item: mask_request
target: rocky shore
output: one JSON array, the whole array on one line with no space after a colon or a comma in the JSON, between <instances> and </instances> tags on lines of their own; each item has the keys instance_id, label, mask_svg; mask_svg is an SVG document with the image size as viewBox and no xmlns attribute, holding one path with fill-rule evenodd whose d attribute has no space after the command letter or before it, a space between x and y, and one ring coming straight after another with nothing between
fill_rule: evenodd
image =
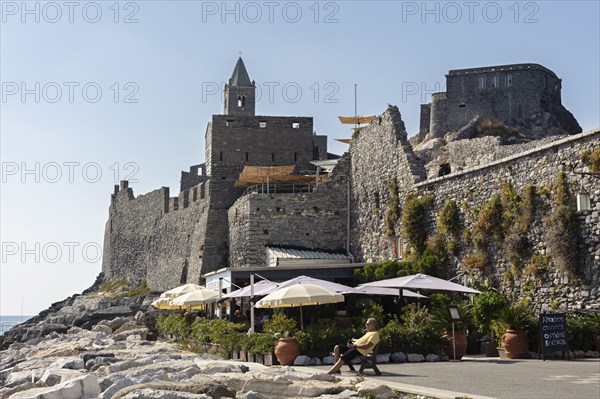
<instances>
[{"instance_id":1,"label":"rocky shore","mask_svg":"<svg viewBox=\"0 0 600 399\"><path fill-rule=\"evenodd\" d=\"M389 398L402 396L387 386L361 377L336 377L302 367L268 367L254 363L245 363L221 359L213 355L204 354L200 355L183 350L176 344L158 340L154 325L159 312L149 305L157 296L150 294L133 297L119 297L113 293L109 294L98 292L103 276L99 276L94 285L82 293L55 304L35 317L7 332L0 340L0 399L107 398L205 398L257 398L341 398L364 397Z\"/></svg>"}]
</instances>

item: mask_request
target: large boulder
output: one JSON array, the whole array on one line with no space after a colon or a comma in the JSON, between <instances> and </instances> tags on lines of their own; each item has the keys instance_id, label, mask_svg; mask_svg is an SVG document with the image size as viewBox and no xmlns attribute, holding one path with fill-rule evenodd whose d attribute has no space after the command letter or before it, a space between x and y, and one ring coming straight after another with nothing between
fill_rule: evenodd
<instances>
[{"instance_id":1,"label":"large boulder","mask_svg":"<svg viewBox=\"0 0 600 399\"><path fill-rule=\"evenodd\" d=\"M89 374L46 388L36 388L25 391L19 392L11 396L11 399L47 399L70 398L97 398L101 393L98 381L94 375Z\"/></svg>"}]
</instances>

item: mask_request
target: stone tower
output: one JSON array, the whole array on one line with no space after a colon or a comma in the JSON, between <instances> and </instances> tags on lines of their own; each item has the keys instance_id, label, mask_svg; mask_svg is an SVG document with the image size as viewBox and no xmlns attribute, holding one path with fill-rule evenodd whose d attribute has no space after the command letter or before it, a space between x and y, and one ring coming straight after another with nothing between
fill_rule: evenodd
<instances>
[{"instance_id":1,"label":"stone tower","mask_svg":"<svg viewBox=\"0 0 600 399\"><path fill-rule=\"evenodd\" d=\"M250 80L247 70L241 57L240 57L237 62L229 82L225 85L224 92L224 115L238 115L255 116L256 91L255 82Z\"/></svg>"}]
</instances>

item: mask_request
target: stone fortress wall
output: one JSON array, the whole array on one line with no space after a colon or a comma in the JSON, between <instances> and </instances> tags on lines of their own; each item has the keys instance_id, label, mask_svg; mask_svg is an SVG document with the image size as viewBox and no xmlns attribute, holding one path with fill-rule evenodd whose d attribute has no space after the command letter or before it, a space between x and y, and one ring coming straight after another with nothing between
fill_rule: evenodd
<instances>
[{"instance_id":1,"label":"stone fortress wall","mask_svg":"<svg viewBox=\"0 0 600 399\"><path fill-rule=\"evenodd\" d=\"M580 133L581 129L572 115L561 105L561 81L554 72L538 64L516 64L489 67L453 70L446 75L446 92L432 94L430 104L424 104L421 109L420 138L442 138L446 133L459 129L477 117L492 117L512 126L518 126L525 131L529 130L527 120L547 112L555 116L561 128L570 133Z\"/></svg>"},{"instance_id":2,"label":"stone fortress wall","mask_svg":"<svg viewBox=\"0 0 600 399\"><path fill-rule=\"evenodd\" d=\"M214 116L206 131L205 164L195 165L181 175L181 189L178 197L169 197L169 189L164 187L136 197L126 181L112 195L105 235L103 270L108 278L124 278L137 281L145 280L151 289L163 290L184 282L197 282L200 275L226 267L265 266L266 246L283 246L349 253L356 262L378 262L402 256L401 214L409 195L431 194L434 198L430 225L424 226L431 234L435 229L435 217L446 200L454 199L460 204L462 228L469 228L472 223L470 209L483 204L500 191L502 182L509 182L519 191L529 182L542 190L554 185L559 170L569 171L566 165L577 165L583 171L579 158L584 150L594 150L600 146L600 129L573 136L559 136L508 144L490 136L449 142L446 147L451 173L441 177L428 173L432 167L412 147L398 108L391 106L362 129L325 180L313 186L312 191L299 193L252 193L233 186L244 165L270 166L293 165L300 171L309 170L311 160L327 158L326 137L314 135L312 118L255 116L247 110ZM486 276L515 300L526 297L539 307L554 305L600 308L598 288L600 281L600 178L583 177L583 184L591 194L593 211L578 213L581 243L579 264L581 280L574 282L553 268L534 279L523 276L504 278L509 267L501 250L493 254L492 268L474 276L480 278ZM489 68L449 72L449 81L456 75L456 85L450 84L449 88L459 87L467 97L481 94L472 90L479 75L492 76ZM528 237L537 253L544 254L545 217L551 208L541 206ZM544 68L510 69L514 86L531 74L543 88L546 84L543 76L554 76ZM568 173L572 193L581 182L581 176ZM451 274L458 272L466 250L456 256ZM431 107L421 107L421 113L434 119L434 95ZM392 202L398 203L398 214L390 217L388 211ZM560 103L560 92L548 95L548 101ZM449 92L438 96L456 101ZM549 89L561 82L549 79Z\"/></svg>"},{"instance_id":3,"label":"stone fortress wall","mask_svg":"<svg viewBox=\"0 0 600 399\"><path fill-rule=\"evenodd\" d=\"M432 195L434 199L429 226L424 226L430 234L434 232L437 213L447 200L454 199L460 207L462 228L470 228L473 222L470 210L485 203L494 195L500 195L502 182L509 182L520 193L525 185L532 184L540 190L555 186L559 170L567 173L572 195L576 193L582 183L590 195L594 210L578 213L580 233L580 247L579 268L581 281L574 283L564 274L552 268L537 278L522 275L515 278L505 278L510 267L505 255L499 248L493 255L492 268L484 273L474 272L476 278L492 277L493 282L514 300L527 298L538 307L562 306L600 308L600 179L569 173L569 165L579 165L579 171L586 171L579 162L582 151L600 148L600 129L552 141L538 147L528 144L521 152L441 177L425 179L423 166L406 141L397 107L390 107L385 113L362 130L357 140L352 142L350 150L352 161L352 253L357 256L357 261L376 262L400 257L396 246L398 237L402 242L400 217L395 226L393 235L389 237L386 216L391 195L389 181L397 180L400 214L409 195ZM535 222L527 235L536 253L546 254L544 220L552 208L541 204ZM460 271L459 266L467 252L458 255L452 274ZM379 124L381 120L397 120L396 124Z\"/></svg>"}]
</instances>

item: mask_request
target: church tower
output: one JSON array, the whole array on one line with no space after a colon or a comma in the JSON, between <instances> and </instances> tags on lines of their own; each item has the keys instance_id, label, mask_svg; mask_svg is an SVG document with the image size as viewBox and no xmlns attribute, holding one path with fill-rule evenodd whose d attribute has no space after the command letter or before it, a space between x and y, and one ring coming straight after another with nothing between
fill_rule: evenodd
<instances>
[{"instance_id":1,"label":"church tower","mask_svg":"<svg viewBox=\"0 0 600 399\"><path fill-rule=\"evenodd\" d=\"M254 81L250 81L250 79L241 56L237 62L232 75L224 89L224 115L234 115L255 116L256 89Z\"/></svg>"}]
</instances>

